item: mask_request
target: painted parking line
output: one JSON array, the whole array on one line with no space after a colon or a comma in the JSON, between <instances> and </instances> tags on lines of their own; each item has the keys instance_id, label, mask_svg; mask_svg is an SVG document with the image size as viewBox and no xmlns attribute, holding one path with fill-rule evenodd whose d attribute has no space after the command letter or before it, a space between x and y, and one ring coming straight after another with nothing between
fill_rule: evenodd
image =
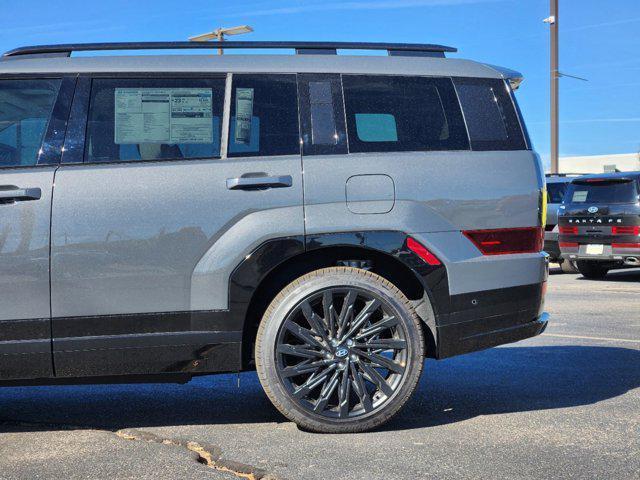
<instances>
[{"instance_id":1,"label":"painted parking line","mask_svg":"<svg viewBox=\"0 0 640 480\"><path fill-rule=\"evenodd\" d=\"M628 343L633 343L640 344L640 340L628 339L605 337L581 336L577 335L568 335L558 334L544 333L543 336L548 337L568 338L575 339L579 339L599 341L621 342Z\"/></svg>"}]
</instances>

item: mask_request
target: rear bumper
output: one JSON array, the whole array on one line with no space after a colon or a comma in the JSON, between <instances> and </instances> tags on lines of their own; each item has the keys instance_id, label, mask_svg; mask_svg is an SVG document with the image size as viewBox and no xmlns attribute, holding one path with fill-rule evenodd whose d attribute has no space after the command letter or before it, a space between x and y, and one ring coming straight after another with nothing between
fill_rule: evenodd
<instances>
[{"instance_id":1,"label":"rear bumper","mask_svg":"<svg viewBox=\"0 0 640 480\"><path fill-rule=\"evenodd\" d=\"M520 314L513 315L509 318L496 319L492 322L485 319L469 322L464 325L446 333L447 336L456 336L456 342L446 341L439 343L439 359L461 354L468 353L522 340L539 335L545 331L549 320L549 314L544 312L526 323L519 323L522 319ZM511 323L513 324L504 326L487 331L483 330L489 325L506 324ZM476 330L482 330L478 334Z\"/></svg>"},{"instance_id":2,"label":"rear bumper","mask_svg":"<svg viewBox=\"0 0 640 480\"><path fill-rule=\"evenodd\" d=\"M611 245L602 245L602 251L595 254L591 253L587 253L588 244L580 244L577 246L562 246L561 251L562 257L570 259L574 261L584 260L623 264L627 264L630 266L637 266L636 260L640 261L640 248L616 248Z\"/></svg>"}]
</instances>

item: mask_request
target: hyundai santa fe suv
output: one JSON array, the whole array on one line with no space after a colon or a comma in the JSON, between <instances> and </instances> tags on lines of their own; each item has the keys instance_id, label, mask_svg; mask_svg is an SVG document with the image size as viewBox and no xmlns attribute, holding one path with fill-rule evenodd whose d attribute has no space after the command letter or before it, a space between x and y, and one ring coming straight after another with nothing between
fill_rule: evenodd
<instances>
[{"instance_id":1,"label":"hyundai santa fe suv","mask_svg":"<svg viewBox=\"0 0 640 480\"><path fill-rule=\"evenodd\" d=\"M634 267L640 267L640 172L624 172L618 173L591 175L573 180L567 189L563 204L559 211L559 243L563 257L576 261L580 273L587 278L602 278L612 269Z\"/></svg>"},{"instance_id":2,"label":"hyundai santa fe suv","mask_svg":"<svg viewBox=\"0 0 640 480\"><path fill-rule=\"evenodd\" d=\"M550 262L559 262L562 272L567 273L575 273L576 271L574 264L571 260L562 258L558 241L559 230L558 223L558 212L561 205L568 186L575 177L580 175L574 174L566 174L547 174L545 175L548 204L547 207L547 218L545 227L544 250L549 256Z\"/></svg>"},{"instance_id":3,"label":"hyundai santa fe suv","mask_svg":"<svg viewBox=\"0 0 640 480\"><path fill-rule=\"evenodd\" d=\"M433 45L264 42L225 42L225 49L296 49L296 55L117 55L117 50L215 48L211 43L156 42L146 43L57 45L20 48L5 54L0 66L0 381L7 385L88 382L185 382L198 375L256 369L269 399L284 415L306 429L324 432L356 432L380 426L399 410L415 389L426 357L441 359L539 335L548 323L543 307L548 265L542 249L545 203L544 178L538 156L533 152L512 91L521 79L514 71L444 56L455 49ZM388 49L389 56L338 56L337 49ZM111 55L71 56L73 51L112 50Z\"/></svg>"}]
</instances>

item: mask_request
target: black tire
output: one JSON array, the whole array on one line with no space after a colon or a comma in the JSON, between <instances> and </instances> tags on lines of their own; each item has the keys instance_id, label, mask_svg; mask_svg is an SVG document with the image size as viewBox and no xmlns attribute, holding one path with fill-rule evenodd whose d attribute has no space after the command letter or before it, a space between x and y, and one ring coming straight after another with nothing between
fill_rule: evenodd
<instances>
[{"instance_id":1,"label":"black tire","mask_svg":"<svg viewBox=\"0 0 640 480\"><path fill-rule=\"evenodd\" d=\"M605 277L609 271L609 267L605 264L595 261L590 261L580 260L575 263L577 263L577 267L579 271L585 278L592 279L601 279Z\"/></svg>"},{"instance_id":2,"label":"black tire","mask_svg":"<svg viewBox=\"0 0 640 480\"><path fill-rule=\"evenodd\" d=\"M424 359L424 341L421 323L409 301L402 292L387 280L371 272L349 267L332 267L314 271L297 279L282 290L267 308L258 331L255 350L256 365L260 381L269 399L282 414L304 430L328 433L349 433L366 431L381 426L398 412L412 394L421 375Z\"/></svg>"},{"instance_id":3,"label":"black tire","mask_svg":"<svg viewBox=\"0 0 640 480\"><path fill-rule=\"evenodd\" d=\"M574 262L567 259L562 259L560 264L561 270L563 273L567 273L572 274L578 273L578 270Z\"/></svg>"}]
</instances>

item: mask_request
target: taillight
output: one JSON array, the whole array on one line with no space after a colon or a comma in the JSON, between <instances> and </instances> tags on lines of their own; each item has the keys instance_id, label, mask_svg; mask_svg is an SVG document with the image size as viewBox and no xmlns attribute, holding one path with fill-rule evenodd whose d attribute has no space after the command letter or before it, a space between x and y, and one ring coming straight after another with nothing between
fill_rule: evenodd
<instances>
[{"instance_id":1,"label":"taillight","mask_svg":"<svg viewBox=\"0 0 640 480\"><path fill-rule=\"evenodd\" d=\"M434 266L442 265L441 264L440 260L424 246L414 239L408 236L407 241L407 247L429 265Z\"/></svg>"},{"instance_id":2,"label":"taillight","mask_svg":"<svg viewBox=\"0 0 640 480\"><path fill-rule=\"evenodd\" d=\"M640 234L640 226L613 226L612 229L612 234L615 235L628 235L639 236Z\"/></svg>"},{"instance_id":3,"label":"taillight","mask_svg":"<svg viewBox=\"0 0 640 480\"><path fill-rule=\"evenodd\" d=\"M519 228L486 230L464 231L463 234L472 241L481 252L485 255L496 255L520 253L534 253L542 251L543 237L543 231L542 227L527 227Z\"/></svg>"},{"instance_id":4,"label":"taillight","mask_svg":"<svg viewBox=\"0 0 640 480\"><path fill-rule=\"evenodd\" d=\"M640 243L612 243L612 248L617 249L640 249Z\"/></svg>"},{"instance_id":5,"label":"taillight","mask_svg":"<svg viewBox=\"0 0 640 480\"><path fill-rule=\"evenodd\" d=\"M576 242L559 242L559 246L562 248L572 248L579 247L579 244Z\"/></svg>"},{"instance_id":6,"label":"taillight","mask_svg":"<svg viewBox=\"0 0 640 480\"><path fill-rule=\"evenodd\" d=\"M578 227L576 226L560 226L559 229L559 233L564 234L568 234L577 235L578 233Z\"/></svg>"}]
</instances>

